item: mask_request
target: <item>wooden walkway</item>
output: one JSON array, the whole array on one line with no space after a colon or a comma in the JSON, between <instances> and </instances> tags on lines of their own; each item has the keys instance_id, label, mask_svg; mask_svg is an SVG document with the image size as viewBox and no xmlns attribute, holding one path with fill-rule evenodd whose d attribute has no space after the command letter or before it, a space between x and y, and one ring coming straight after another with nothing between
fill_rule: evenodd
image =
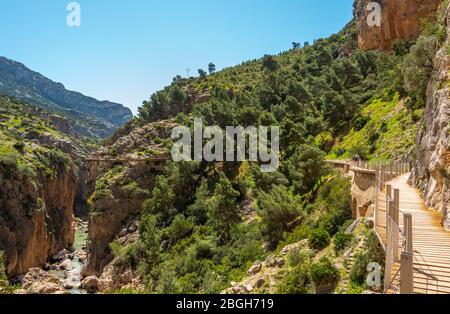
<instances>
[{"instance_id":1,"label":"wooden walkway","mask_svg":"<svg viewBox=\"0 0 450 314\"><path fill-rule=\"evenodd\" d=\"M414 292L418 294L450 294L450 233L442 227L440 214L427 209L421 196L419 191L411 187L407 182L409 173L397 177L386 184L391 184L393 189L400 189L400 217L399 221L400 229L403 230L403 213L408 213L412 214L413 230L414 270ZM386 230L386 195L383 190L379 195L379 211L377 231L383 243L387 243ZM398 263L393 266L393 273L396 273L400 266ZM400 238L399 243L399 247L403 246Z\"/></svg>"}]
</instances>

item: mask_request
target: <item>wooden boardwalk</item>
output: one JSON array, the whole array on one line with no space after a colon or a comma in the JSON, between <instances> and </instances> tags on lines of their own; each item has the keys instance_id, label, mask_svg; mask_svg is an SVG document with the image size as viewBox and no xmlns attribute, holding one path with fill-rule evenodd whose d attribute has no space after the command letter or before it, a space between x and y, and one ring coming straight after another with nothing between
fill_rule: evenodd
<instances>
[{"instance_id":1,"label":"wooden boardwalk","mask_svg":"<svg viewBox=\"0 0 450 314\"><path fill-rule=\"evenodd\" d=\"M400 217L399 222L400 230L403 230L403 213L408 213L412 214L413 228L414 273L414 292L418 294L450 294L450 233L442 227L440 214L427 209L421 196L419 191L410 186L407 182L409 173L397 177L386 184L391 184L393 189L400 189ZM376 227L378 233L383 243L387 244L386 229L386 195L383 190L379 195L379 214L377 219L378 223ZM393 275L396 273L400 266L398 263L393 266ZM399 252L401 252L402 242L401 237L399 240ZM392 288L389 292L396 292ZM397 286L395 280L393 286Z\"/></svg>"}]
</instances>

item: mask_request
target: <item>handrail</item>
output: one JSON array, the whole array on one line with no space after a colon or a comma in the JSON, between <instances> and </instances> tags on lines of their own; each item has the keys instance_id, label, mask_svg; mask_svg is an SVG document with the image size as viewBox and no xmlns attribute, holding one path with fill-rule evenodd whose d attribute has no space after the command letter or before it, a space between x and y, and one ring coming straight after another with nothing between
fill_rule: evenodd
<instances>
[{"instance_id":1,"label":"handrail","mask_svg":"<svg viewBox=\"0 0 450 314\"><path fill-rule=\"evenodd\" d=\"M383 292L383 294L387 294L387 291L391 288L393 284L395 279L401 274L401 270L404 265L406 262L407 261L403 261L400 266L399 268L388 284L385 288Z\"/></svg>"}]
</instances>

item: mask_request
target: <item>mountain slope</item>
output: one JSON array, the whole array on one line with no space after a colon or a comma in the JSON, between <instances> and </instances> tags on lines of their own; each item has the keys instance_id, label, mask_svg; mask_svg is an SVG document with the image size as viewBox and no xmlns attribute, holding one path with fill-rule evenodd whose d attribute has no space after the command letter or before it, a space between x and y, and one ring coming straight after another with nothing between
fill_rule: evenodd
<instances>
[{"instance_id":1,"label":"mountain slope","mask_svg":"<svg viewBox=\"0 0 450 314\"><path fill-rule=\"evenodd\" d=\"M54 82L40 74L29 69L22 64L0 56L0 92L29 102L61 115L69 119L75 131L82 136L97 138L103 138L109 136L120 126L132 119L132 112L127 108L119 104L106 101L99 101L93 98L85 96L77 92L69 91L60 83Z\"/></svg>"}]
</instances>

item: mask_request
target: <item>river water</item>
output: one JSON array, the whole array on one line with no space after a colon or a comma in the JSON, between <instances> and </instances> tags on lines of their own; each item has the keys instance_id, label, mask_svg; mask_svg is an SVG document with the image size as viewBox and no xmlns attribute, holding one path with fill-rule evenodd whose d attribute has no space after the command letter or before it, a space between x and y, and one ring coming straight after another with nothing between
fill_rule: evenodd
<instances>
[{"instance_id":1,"label":"river water","mask_svg":"<svg viewBox=\"0 0 450 314\"><path fill-rule=\"evenodd\" d=\"M87 241L88 235L87 233L88 227L83 225L83 227L76 229L75 234L75 239L73 247L73 259L71 259L71 270L58 270L54 271L60 280L72 287L69 291L72 294L86 294L87 292L81 289L80 286L82 279L82 271L84 266L84 262L80 259L80 255L85 253L85 248Z\"/></svg>"}]
</instances>

